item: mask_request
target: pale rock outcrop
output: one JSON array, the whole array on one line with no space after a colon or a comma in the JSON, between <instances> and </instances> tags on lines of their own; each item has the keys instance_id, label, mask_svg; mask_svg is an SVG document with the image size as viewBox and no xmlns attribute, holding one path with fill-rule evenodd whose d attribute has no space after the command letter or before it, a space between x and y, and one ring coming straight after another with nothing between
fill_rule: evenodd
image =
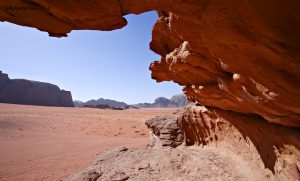
<instances>
[{"instance_id":1,"label":"pale rock outcrop","mask_svg":"<svg viewBox=\"0 0 300 181\"><path fill-rule=\"evenodd\" d=\"M142 180L146 181L159 180L189 180L193 181L204 180L222 180L226 181L237 180L246 181L269 180L275 180L270 171L258 168L256 164L242 159L234 154L231 150L225 148L207 147L200 149L196 147L186 147L169 148L165 147L160 149L145 149L123 148L117 148L112 150L108 150L96 156L97 157L89 167L82 171L67 178L66 181L92 181L125 180L138 181Z\"/></svg>"},{"instance_id":2,"label":"pale rock outcrop","mask_svg":"<svg viewBox=\"0 0 300 181\"><path fill-rule=\"evenodd\" d=\"M159 139L152 138L155 139L152 141L154 141L151 146L155 147L160 146L158 145L165 146L176 147L182 144L183 140L182 130L178 126L176 121L177 121L178 114L174 114L169 116L157 117L147 120L145 123L155 136L157 136Z\"/></svg>"}]
</instances>

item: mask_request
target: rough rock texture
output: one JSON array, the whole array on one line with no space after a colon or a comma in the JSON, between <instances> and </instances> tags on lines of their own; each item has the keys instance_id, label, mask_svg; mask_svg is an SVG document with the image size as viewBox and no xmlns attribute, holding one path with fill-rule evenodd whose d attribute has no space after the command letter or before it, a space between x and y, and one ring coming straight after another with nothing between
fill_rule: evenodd
<instances>
[{"instance_id":1,"label":"rough rock texture","mask_svg":"<svg viewBox=\"0 0 300 181\"><path fill-rule=\"evenodd\" d=\"M187 145L199 145L220 144L224 145L232 150L234 154L244 157L244 159L251 161L256 160L261 160L264 166L269 169L274 173L276 179L283 180L300 180L300 128L292 128L268 122L262 118L255 115L250 116L222 110L217 108L210 108L208 109L202 106L191 105L186 107L182 114L178 117L177 121L180 128L182 129L184 137L184 143Z\"/></svg>"},{"instance_id":2,"label":"rough rock texture","mask_svg":"<svg viewBox=\"0 0 300 181\"><path fill-rule=\"evenodd\" d=\"M134 13L141 13L152 10L158 10L159 19L154 27L152 35L151 49L162 56L161 60L153 63L150 68L152 72L152 77L158 81L173 81L183 86L188 99L205 105L247 114L259 114L269 121L279 123L284 125L300 127L299 119L300 107L300 73L300 10L300 1L289 0L283 1L277 0L265 2L258 0L222 0L216 1L200 0L173 0L167 1L147 0L143 1L129 0L104 0L100 1L88 0L67 0L59 3L49 0L21 0L11 1L5 0L0 2L0 21L7 21L18 24L37 28L43 31L49 32L50 36L64 36L72 30L86 29L97 30L111 30L121 28L127 23L123 15ZM26 8L45 8L42 10L26 10Z\"/></svg>"},{"instance_id":3,"label":"rough rock texture","mask_svg":"<svg viewBox=\"0 0 300 181\"><path fill-rule=\"evenodd\" d=\"M56 106L69 107L74 107L71 92L69 91L60 90L58 86L52 84L40 82L21 79L9 79L8 75L3 73L0 70L0 102L3 103L26 104L29 105Z\"/></svg>"},{"instance_id":4,"label":"rough rock texture","mask_svg":"<svg viewBox=\"0 0 300 181\"><path fill-rule=\"evenodd\" d=\"M158 23L154 26L151 49L163 56L161 60L151 64L152 77L158 81L172 80L183 86L188 99L205 105L247 114L259 114L269 121L291 126L300 127L299 117L300 109L300 83L300 53L300 34L300 12L290 6L300 6L300 2L290 1L274 1L270 2L252 1L205 1L196 5L192 3L186 3L187 7L178 10L174 8L173 13L161 12Z\"/></svg>"},{"instance_id":5,"label":"rough rock texture","mask_svg":"<svg viewBox=\"0 0 300 181\"><path fill-rule=\"evenodd\" d=\"M279 0L268 1L254 0L171 0L167 1L149 0L140 1L134 0L104 0L100 1L88 0L66 0L59 3L49 0L24 0L8 1L0 1L0 20L37 28L49 32L50 36L64 36L72 30L84 29L101 30L109 30L121 28L127 24L122 15L133 13L137 14L152 10L157 10L159 18L153 28L150 48L155 52L161 55L161 60L151 64L152 77L158 81L173 81L184 87L184 91L189 100L208 107L207 109L202 107L189 109L185 116L179 123L185 134L187 145L194 144L207 144L207 142L236 140L232 136L236 135L237 140L236 144L243 143L252 145L248 155L250 158L257 151L265 166L273 171L275 175L283 180L299 179L299 163L300 89L300 1L290 0L283 1ZM13 10L15 6L24 7L33 6L49 8L46 10ZM295 127L299 128L288 128L284 126Z\"/></svg>"},{"instance_id":6,"label":"rough rock texture","mask_svg":"<svg viewBox=\"0 0 300 181\"><path fill-rule=\"evenodd\" d=\"M155 145L147 149L134 149L122 148L114 150L109 150L97 156L96 160L87 168L83 171L72 176L68 180L157 180L155 179L164 180L267 180L296 181L300 180L300 132L298 128L292 128L268 122L262 118L257 117L257 115L247 116L215 108L209 110L203 106L189 105L181 113L167 117L158 117L147 121L147 125L151 128L152 132L160 138L160 142L155 142ZM170 138L170 133L172 129L179 133L178 128L174 123L177 117L178 126L182 129L185 145L197 145L202 147L193 147L178 146L179 142L176 142L176 148L166 147L161 147L162 143L167 143L163 146L175 146L169 143L175 140ZM168 136L161 136L163 131L168 132Z\"/></svg>"},{"instance_id":7,"label":"rough rock texture","mask_svg":"<svg viewBox=\"0 0 300 181\"><path fill-rule=\"evenodd\" d=\"M178 127L176 120L177 121L178 114L172 114L174 115L166 116L158 116L154 118L150 119L145 122L145 123L149 129L150 128L154 135L158 137L160 139L155 139L152 146L158 146L157 144L164 146L176 147L182 144L183 140L182 130ZM159 141L159 143L156 142Z\"/></svg>"},{"instance_id":8,"label":"rough rock texture","mask_svg":"<svg viewBox=\"0 0 300 181\"><path fill-rule=\"evenodd\" d=\"M129 180L134 180L139 181L143 180L147 181L156 180L189 180L193 181L204 180L220 180L224 181L241 180L246 181L269 180L275 180L270 171L258 168L256 163L245 160L235 155L231 150L224 148L220 149L213 146L211 147L205 147L200 150L196 147L186 147L154 149L136 149L120 148L112 150L108 150L98 156L92 164L82 172L70 176L66 181L101 181L116 180L120 181Z\"/></svg>"}]
</instances>

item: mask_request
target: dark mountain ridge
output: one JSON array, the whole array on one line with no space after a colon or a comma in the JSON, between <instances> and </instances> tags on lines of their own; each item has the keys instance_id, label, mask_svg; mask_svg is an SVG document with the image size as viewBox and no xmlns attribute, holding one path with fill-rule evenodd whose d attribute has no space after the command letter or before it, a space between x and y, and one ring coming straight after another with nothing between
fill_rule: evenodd
<instances>
[{"instance_id":1,"label":"dark mountain ridge","mask_svg":"<svg viewBox=\"0 0 300 181\"><path fill-rule=\"evenodd\" d=\"M133 107L140 108L154 108L173 107L182 107L188 104L189 102L186 98L184 94L179 94L171 97L171 99L170 99L163 97L159 97L155 99L154 103L140 103L132 105L129 105L124 102L121 102L109 99L105 99L101 98L96 100L93 99L86 102L78 101L79 100L74 101L74 105L77 107L97 106L102 105L106 105L111 107L120 108L131 108L129 107L135 108Z\"/></svg>"},{"instance_id":2,"label":"dark mountain ridge","mask_svg":"<svg viewBox=\"0 0 300 181\"><path fill-rule=\"evenodd\" d=\"M74 107L72 96L70 91L61 90L58 86L48 83L29 80L23 79L10 79L7 74L0 72L0 103L8 103L19 104L32 105L49 106L70 107Z\"/></svg>"}]
</instances>

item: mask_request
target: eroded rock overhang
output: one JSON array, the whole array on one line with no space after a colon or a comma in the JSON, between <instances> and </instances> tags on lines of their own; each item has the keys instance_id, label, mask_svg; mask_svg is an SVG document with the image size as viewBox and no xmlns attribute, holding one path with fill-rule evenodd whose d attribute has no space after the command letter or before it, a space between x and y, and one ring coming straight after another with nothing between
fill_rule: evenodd
<instances>
[{"instance_id":1,"label":"eroded rock overhang","mask_svg":"<svg viewBox=\"0 0 300 181\"><path fill-rule=\"evenodd\" d=\"M99 1L87 0L68 0L57 2L49 0L21 0L11 1L0 1L0 21L6 21L20 25L34 27L42 31L48 32L50 36L63 37L73 30L100 30L107 31L122 28L128 23L123 16L127 14L137 14L153 10L158 11L159 18L154 26L150 46L151 50L161 55L161 60L151 64L152 77L158 81L173 81L184 87L184 91L189 100L199 103L203 105L246 114L257 114L269 121L295 127L300 127L300 43L300 2L292 0L281 1L277 0L265 2L258 0L221 0L217 1L207 0L171 0L167 1L155 0L103 0ZM21 10L27 7L39 7L43 10Z\"/></svg>"}]
</instances>

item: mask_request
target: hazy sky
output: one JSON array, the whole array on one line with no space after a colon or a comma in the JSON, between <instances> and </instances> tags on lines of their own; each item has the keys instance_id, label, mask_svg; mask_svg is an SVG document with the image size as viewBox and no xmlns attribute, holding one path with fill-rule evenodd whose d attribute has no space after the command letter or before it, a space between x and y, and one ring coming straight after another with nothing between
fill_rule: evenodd
<instances>
[{"instance_id":1,"label":"hazy sky","mask_svg":"<svg viewBox=\"0 0 300 181\"><path fill-rule=\"evenodd\" d=\"M150 64L153 60L160 60L159 56L149 50L149 43L151 39L151 31L157 17L155 12L137 15L127 15L128 25L122 29L108 32L100 31L72 31L67 38L49 38L47 33L41 32L33 28L22 27L13 24L0 22L0 68L3 72L8 73L10 78L21 78L52 83L58 85L61 89L70 90L74 100L79 100L86 101L92 99L105 98L118 100L128 103L149 102L153 102L155 98L160 96L171 97L172 95L181 93L181 87L172 82L157 83L151 79L151 74L148 68Z\"/></svg>"}]
</instances>

